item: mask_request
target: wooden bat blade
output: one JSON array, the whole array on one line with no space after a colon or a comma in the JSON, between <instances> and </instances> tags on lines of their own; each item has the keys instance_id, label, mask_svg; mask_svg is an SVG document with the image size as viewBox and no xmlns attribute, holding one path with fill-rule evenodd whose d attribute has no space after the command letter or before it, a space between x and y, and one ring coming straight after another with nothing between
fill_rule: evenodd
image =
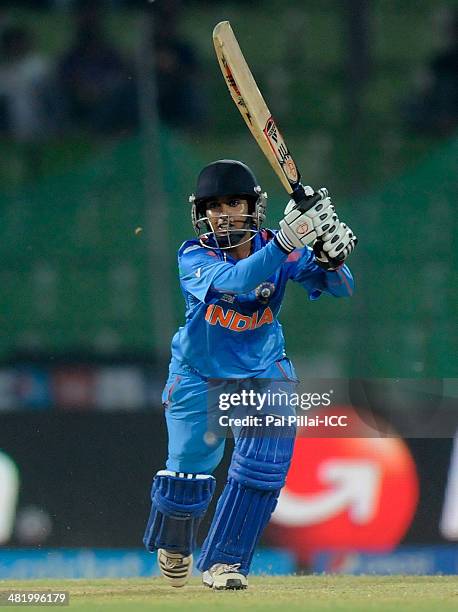
<instances>
[{"instance_id":1,"label":"wooden bat blade","mask_svg":"<svg viewBox=\"0 0 458 612\"><path fill-rule=\"evenodd\" d=\"M213 32L213 41L219 64L231 96L255 139L288 193L291 193L300 181L300 174L282 136L275 123L243 55L229 22L224 20L216 25Z\"/></svg>"}]
</instances>

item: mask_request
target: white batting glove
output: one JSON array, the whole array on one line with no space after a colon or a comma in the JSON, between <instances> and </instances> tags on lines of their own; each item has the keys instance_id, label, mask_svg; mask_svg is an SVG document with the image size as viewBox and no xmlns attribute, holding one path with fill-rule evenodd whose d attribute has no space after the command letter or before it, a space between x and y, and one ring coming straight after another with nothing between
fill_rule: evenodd
<instances>
[{"instance_id":1,"label":"white batting glove","mask_svg":"<svg viewBox=\"0 0 458 612\"><path fill-rule=\"evenodd\" d=\"M314 241L321 236L333 226L333 217L337 218L326 188L322 188L315 192L309 185L304 188L306 199L297 204L294 200L290 200L284 211L284 217L279 223L280 229L276 236L277 244L286 252L290 252L296 248L301 248ZM307 209L309 203L313 204Z\"/></svg>"},{"instance_id":2,"label":"white batting glove","mask_svg":"<svg viewBox=\"0 0 458 612\"><path fill-rule=\"evenodd\" d=\"M314 242L313 247L316 263L327 270L334 270L341 266L349 255L354 249L358 241L357 237L353 233L351 229L346 224L339 221L336 214L332 226Z\"/></svg>"}]
</instances>

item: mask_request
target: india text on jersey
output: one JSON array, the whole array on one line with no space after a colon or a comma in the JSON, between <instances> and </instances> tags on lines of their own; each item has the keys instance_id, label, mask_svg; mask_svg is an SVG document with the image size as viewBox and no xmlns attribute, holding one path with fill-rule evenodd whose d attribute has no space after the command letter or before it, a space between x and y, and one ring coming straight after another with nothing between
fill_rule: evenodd
<instances>
[{"instance_id":1,"label":"india text on jersey","mask_svg":"<svg viewBox=\"0 0 458 612\"><path fill-rule=\"evenodd\" d=\"M243 315L233 309L224 310L220 305L212 304L208 306L205 317L205 320L212 325L220 325L233 331L239 332L256 329L267 323L270 324L275 320L272 311L269 306L262 311L256 311L250 316Z\"/></svg>"}]
</instances>

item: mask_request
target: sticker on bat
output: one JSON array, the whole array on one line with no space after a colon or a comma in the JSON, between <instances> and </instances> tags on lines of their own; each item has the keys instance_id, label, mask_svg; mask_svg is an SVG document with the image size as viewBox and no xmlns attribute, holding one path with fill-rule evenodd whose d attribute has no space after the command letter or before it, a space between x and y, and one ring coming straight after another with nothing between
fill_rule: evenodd
<instances>
[{"instance_id":1,"label":"sticker on bat","mask_svg":"<svg viewBox=\"0 0 458 612\"><path fill-rule=\"evenodd\" d=\"M248 109L229 66L224 55L222 53L221 59L225 72L225 77L230 91L233 98L237 105L241 107L243 113L247 120L251 126L252 122L251 115Z\"/></svg>"},{"instance_id":2,"label":"sticker on bat","mask_svg":"<svg viewBox=\"0 0 458 612\"><path fill-rule=\"evenodd\" d=\"M280 163L284 173L291 184L297 183L299 179L297 168L282 137L272 117L270 116L263 131L276 157Z\"/></svg>"}]
</instances>

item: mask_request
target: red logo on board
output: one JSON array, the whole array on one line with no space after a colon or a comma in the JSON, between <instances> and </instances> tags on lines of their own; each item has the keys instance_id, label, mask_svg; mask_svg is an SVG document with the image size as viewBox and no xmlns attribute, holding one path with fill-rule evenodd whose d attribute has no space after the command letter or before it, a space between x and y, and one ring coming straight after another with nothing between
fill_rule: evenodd
<instances>
[{"instance_id":1,"label":"red logo on board","mask_svg":"<svg viewBox=\"0 0 458 612\"><path fill-rule=\"evenodd\" d=\"M323 550L347 550L386 551L393 549L400 541L406 532L413 518L418 500L418 479L414 462L404 441L398 438L318 438L302 437L298 436L291 467L267 533L269 541L294 551L300 563L309 563L313 553ZM351 417L353 409L349 408L344 411Z\"/></svg>"}]
</instances>

